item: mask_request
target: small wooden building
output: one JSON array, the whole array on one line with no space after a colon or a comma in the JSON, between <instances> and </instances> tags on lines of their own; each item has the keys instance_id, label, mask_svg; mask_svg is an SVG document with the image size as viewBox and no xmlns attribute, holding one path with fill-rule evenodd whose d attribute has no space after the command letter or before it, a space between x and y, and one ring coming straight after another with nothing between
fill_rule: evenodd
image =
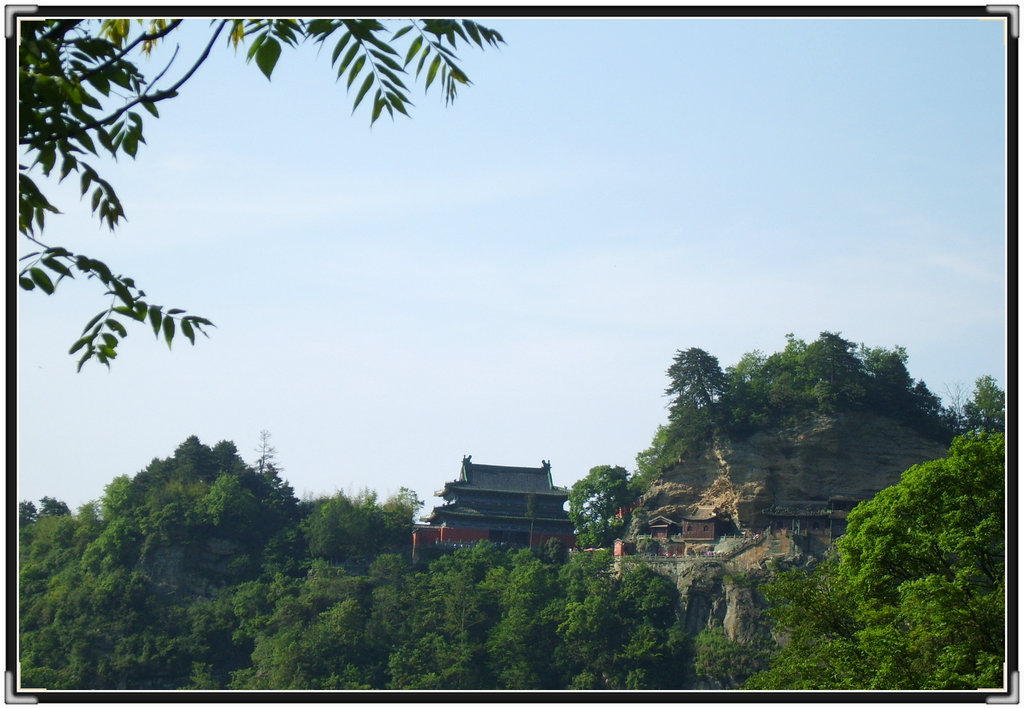
<instances>
[{"instance_id":1,"label":"small wooden building","mask_svg":"<svg viewBox=\"0 0 1024 709\"><path fill-rule=\"evenodd\" d=\"M769 527L772 533L782 532L803 533L819 536L828 536L830 528L829 522L831 511L826 501L791 501L779 502L763 511L769 519Z\"/></svg>"},{"instance_id":2,"label":"small wooden building","mask_svg":"<svg viewBox=\"0 0 1024 709\"><path fill-rule=\"evenodd\" d=\"M620 539L616 539L613 543L613 556L626 556L636 554L636 544L633 542L627 541Z\"/></svg>"},{"instance_id":3,"label":"small wooden building","mask_svg":"<svg viewBox=\"0 0 1024 709\"><path fill-rule=\"evenodd\" d=\"M683 517L680 523L682 537L687 541L714 541L722 531L722 522L719 518L715 508L707 507L698 507L696 512Z\"/></svg>"},{"instance_id":4,"label":"small wooden building","mask_svg":"<svg viewBox=\"0 0 1024 709\"><path fill-rule=\"evenodd\" d=\"M675 521L662 515L657 515L650 518L647 524L652 539L666 541L672 539L678 540L681 536L683 541L713 541L721 534L724 526L723 521L719 518L715 507L697 507L694 512L682 516L680 521Z\"/></svg>"},{"instance_id":5,"label":"small wooden building","mask_svg":"<svg viewBox=\"0 0 1024 709\"><path fill-rule=\"evenodd\" d=\"M831 510L830 519L830 535L832 539L838 538L846 533L848 515L857 504L862 501L862 498L852 495L844 494L836 494L829 497L829 505Z\"/></svg>"},{"instance_id":6,"label":"small wooden building","mask_svg":"<svg viewBox=\"0 0 1024 709\"><path fill-rule=\"evenodd\" d=\"M677 536L680 532L680 525L666 517L659 515L648 520L648 525L652 538L666 540L671 536Z\"/></svg>"}]
</instances>

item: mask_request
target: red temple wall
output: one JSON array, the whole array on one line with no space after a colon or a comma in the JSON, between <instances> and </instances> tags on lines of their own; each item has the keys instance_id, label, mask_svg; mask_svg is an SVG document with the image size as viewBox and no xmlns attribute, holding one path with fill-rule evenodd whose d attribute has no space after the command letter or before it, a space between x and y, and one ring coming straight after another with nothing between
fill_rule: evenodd
<instances>
[{"instance_id":1,"label":"red temple wall","mask_svg":"<svg viewBox=\"0 0 1024 709\"><path fill-rule=\"evenodd\" d=\"M489 534L489 530L471 529L464 529L448 527L442 527L440 530L440 542L471 542L483 540L488 538Z\"/></svg>"},{"instance_id":2,"label":"red temple wall","mask_svg":"<svg viewBox=\"0 0 1024 709\"><path fill-rule=\"evenodd\" d=\"M436 544L440 539L440 534L441 528L435 527L419 527L414 529L412 534L413 538L413 546L432 544Z\"/></svg>"},{"instance_id":3,"label":"red temple wall","mask_svg":"<svg viewBox=\"0 0 1024 709\"><path fill-rule=\"evenodd\" d=\"M413 546L421 546L435 544L443 542L473 542L488 539L490 530L480 529L468 529L448 527L418 527L413 530ZM566 547L571 548L575 545L575 534L558 534L534 533L533 538L534 547L541 545L549 539L559 539Z\"/></svg>"}]
</instances>

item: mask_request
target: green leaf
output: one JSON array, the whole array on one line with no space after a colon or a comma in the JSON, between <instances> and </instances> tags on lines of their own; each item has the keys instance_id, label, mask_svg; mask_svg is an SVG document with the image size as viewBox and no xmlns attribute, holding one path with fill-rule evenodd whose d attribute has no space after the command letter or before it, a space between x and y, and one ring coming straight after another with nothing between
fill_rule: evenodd
<instances>
[{"instance_id":1,"label":"green leaf","mask_svg":"<svg viewBox=\"0 0 1024 709\"><path fill-rule=\"evenodd\" d=\"M168 317L163 320L163 328L164 338L169 348L170 348L175 331L174 318Z\"/></svg>"},{"instance_id":2,"label":"green leaf","mask_svg":"<svg viewBox=\"0 0 1024 709\"><path fill-rule=\"evenodd\" d=\"M479 32L475 23L469 20L464 20L463 24L476 44L481 47L483 46Z\"/></svg>"},{"instance_id":3,"label":"green leaf","mask_svg":"<svg viewBox=\"0 0 1024 709\"><path fill-rule=\"evenodd\" d=\"M89 269L105 284L109 283L114 279L108 267L104 263L94 259L89 262Z\"/></svg>"},{"instance_id":4,"label":"green leaf","mask_svg":"<svg viewBox=\"0 0 1024 709\"><path fill-rule=\"evenodd\" d=\"M402 97L394 93L388 92L387 96L389 100L389 105L392 106L403 114L409 116L407 111L404 106L404 102Z\"/></svg>"},{"instance_id":5,"label":"green leaf","mask_svg":"<svg viewBox=\"0 0 1024 709\"><path fill-rule=\"evenodd\" d=\"M19 278L19 284L22 289L27 290L34 290L35 286L34 282L29 278L23 276Z\"/></svg>"},{"instance_id":6,"label":"green leaf","mask_svg":"<svg viewBox=\"0 0 1024 709\"><path fill-rule=\"evenodd\" d=\"M59 180L63 181L68 175L73 170L77 167L77 160L71 155L67 155L63 161Z\"/></svg>"},{"instance_id":7,"label":"green leaf","mask_svg":"<svg viewBox=\"0 0 1024 709\"><path fill-rule=\"evenodd\" d=\"M414 27L411 25L406 25L398 30L392 37L392 41L396 40L401 37L405 34L409 32Z\"/></svg>"},{"instance_id":8,"label":"green leaf","mask_svg":"<svg viewBox=\"0 0 1024 709\"><path fill-rule=\"evenodd\" d=\"M404 84L396 74L387 67L380 65L375 65L378 71L388 77L397 87L406 88Z\"/></svg>"},{"instance_id":9,"label":"green leaf","mask_svg":"<svg viewBox=\"0 0 1024 709\"><path fill-rule=\"evenodd\" d=\"M381 97L382 93L380 89L378 89L375 94L372 113L371 116L371 124L378 119L385 104L385 100Z\"/></svg>"},{"instance_id":10,"label":"green leaf","mask_svg":"<svg viewBox=\"0 0 1024 709\"><path fill-rule=\"evenodd\" d=\"M371 86L374 78L372 73L367 75L357 95L353 105L353 114L356 109Z\"/></svg>"},{"instance_id":11,"label":"green leaf","mask_svg":"<svg viewBox=\"0 0 1024 709\"><path fill-rule=\"evenodd\" d=\"M133 133L129 133L125 135L122 145L124 151L132 157L136 157L138 146L138 137Z\"/></svg>"},{"instance_id":12,"label":"green leaf","mask_svg":"<svg viewBox=\"0 0 1024 709\"><path fill-rule=\"evenodd\" d=\"M335 20L327 19L316 19L309 22L307 26L307 31L309 35L318 37L317 41L323 41L332 33L337 30L339 26Z\"/></svg>"},{"instance_id":13,"label":"green leaf","mask_svg":"<svg viewBox=\"0 0 1024 709\"><path fill-rule=\"evenodd\" d=\"M29 268L29 274L32 281L42 290L49 295L54 292L54 286L47 274L42 269L36 268Z\"/></svg>"},{"instance_id":14,"label":"green leaf","mask_svg":"<svg viewBox=\"0 0 1024 709\"><path fill-rule=\"evenodd\" d=\"M438 69L441 63L441 56L439 55L434 58L429 68L426 79L425 89L428 89L435 77Z\"/></svg>"},{"instance_id":15,"label":"green leaf","mask_svg":"<svg viewBox=\"0 0 1024 709\"><path fill-rule=\"evenodd\" d=\"M122 337L127 337L127 332L123 325L118 321L111 318L106 319L106 325L112 330L118 333Z\"/></svg>"},{"instance_id":16,"label":"green leaf","mask_svg":"<svg viewBox=\"0 0 1024 709\"><path fill-rule=\"evenodd\" d=\"M86 79L105 96L109 94L110 84L108 80L101 74L94 74Z\"/></svg>"},{"instance_id":17,"label":"green leaf","mask_svg":"<svg viewBox=\"0 0 1024 709\"><path fill-rule=\"evenodd\" d=\"M149 319L155 335L159 335L162 315L160 306L153 305L149 307L148 313Z\"/></svg>"},{"instance_id":18,"label":"green leaf","mask_svg":"<svg viewBox=\"0 0 1024 709\"><path fill-rule=\"evenodd\" d=\"M71 271L62 263L51 257L42 259L42 263L48 268L59 273L63 276L74 278Z\"/></svg>"},{"instance_id":19,"label":"green leaf","mask_svg":"<svg viewBox=\"0 0 1024 709\"><path fill-rule=\"evenodd\" d=\"M102 311L96 315L87 323L83 329L82 333L84 334L96 325L102 318L106 316L107 311Z\"/></svg>"},{"instance_id":20,"label":"green leaf","mask_svg":"<svg viewBox=\"0 0 1024 709\"><path fill-rule=\"evenodd\" d=\"M398 55L398 52L388 44L377 37L374 34L370 33L366 35L365 40L389 54Z\"/></svg>"},{"instance_id":21,"label":"green leaf","mask_svg":"<svg viewBox=\"0 0 1024 709\"><path fill-rule=\"evenodd\" d=\"M112 154L115 154L120 143L120 136L116 145L110 134L104 127L100 126L96 130L97 138L102 146Z\"/></svg>"},{"instance_id":22,"label":"green leaf","mask_svg":"<svg viewBox=\"0 0 1024 709\"><path fill-rule=\"evenodd\" d=\"M338 72L339 76L343 73L360 49L360 45L356 42L349 50L339 65ZM362 58L365 60L365 53Z\"/></svg>"},{"instance_id":23,"label":"green leaf","mask_svg":"<svg viewBox=\"0 0 1024 709\"><path fill-rule=\"evenodd\" d=\"M257 36L248 50L247 55L247 61L251 61L259 49L262 44L267 38L267 34L262 34Z\"/></svg>"},{"instance_id":24,"label":"green leaf","mask_svg":"<svg viewBox=\"0 0 1024 709\"><path fill-rule=\"evenodd\" d=\"M419 77L427 59L430 55L431 51L431 45L427 44L423 49L420 60L417 65L416 76Z\"/></svg>"},{"instance_id":25,"label":"green leaf","mask_svg":"<svg viewBox=\"0 0 1024 709\"><path fill-rule=\"evenodd\" d=\"M94 144L86 131L74 124L69 124L68 129L73 135L74 139L86 148L90 152L97 156L97 153Z\"/></svg>"},{"instance_id":26,"label":"green leaf","mask_svg":"<svg viewBox=\"0 0 1024 709\"><path fill-rule=\"evenodd\" d=\"M386 54L379 51L370 50L370 53L383 63L383 64L395 71L402 71L402 66L391 57Z\"/></svg>"},{"instance_id":27,"label":"green leaf","mask_svg":"<svg viewBox=\"0 0 1024 709\"><path fill-rule=\"evenodd\" d=\"M36 161L42 167L44 174L48 175L51 171L54 165L56 158L56 149L54 144L49 143L40 150Z\"/></svg>"},{"instance_id":28,"label":"green leaf","mask_svg":"<svg viewBox=\"0 0 1024 709\"><path fill-rule=\"evenodd\" d=\"M155 117L159 117L159 115L155 102L151 102L143 101L141 105L150 113Z\"/></svg>"},{"instance_id":29,"label":"green leaf","mask_svg":"<svg viewBox=\"0 0 1024 709\"><path fill-rule=\"evenodd\" d=\"M111 283L111 290L107 293L112 293L122 300L128 307L135 303L135 300L126 286L115 278Z\"/></svg>"},{"instance_id":30,"label":"green leaf","mask_svg":"<svg viewBox=\"0 0 1024 709\"><path fill-rule=\"evenodd\" d=\"M331 64L333 65L336 61L352 36L351 32L346 31L344 35L339 40L336 45L332 54Z\"/></svg>"},{"instance_id":31,"label":"green leaf","mask_svg":"<svg viewBox=\"0 0 1024 709\"><path fill-rule=\"evenodd\" d=\"M193 346L195 343L195 339L193 327L189 321L183 320L181 323L181 328L182 332L190 342Z\"/></svg>"},{"instance_id":32,"label":"green leaf","mask_svg":"<svg viewBox=\"0 0 1024 709\"><path fill-rule=\"evenodd\" d=\"M281 54L281 46L278 40L272 37L268 37L261 45L256 54L256 64L269 80L276 64Z\"/></svg>"},{"instance_id":33,"label":"green leaf","mask_svg":"<svg viewBox=\"0 0 1024 709\"><path fill-rule=\"evenodd\" d=\"M95 335L92 335L83 337L74 343L67 354L73 354L87 344L92 342Z\"/></svg>"},{"instance_id":34,"label":"green leaf","mask_svg":"<svg viewBox=\"0 0 1024 709\"><path fill-rule=\"evenodd\" d=\"M407 66L415 55L419 50L423 41L423 36L417 36L411 44L404 61L404 65Z\"/></svg>"},{"instance_id":35,"label":"green leaf","mask_svg":"<svg viewBox=\"0 0 1024 709\"><path fill-rule=\"evenodd\" d=\"M145 313L144 311L141 318L139 317L134 309L123 305L112 308L112 311L126 316L136 320L145 320ZM145 311L145 305L142 309Z\"/></svg>"},{"instance_id":36,"label":"green leaf","mask_svg":"<svg viewBox=\"0 0 1024 709\"><path fill-rule=\"evenodd\" d=\"M366 60L366 56L362 54L353 65L348 77L346 89L348 90L354 82L364 65Z\"/></svg>"}]
</instances>

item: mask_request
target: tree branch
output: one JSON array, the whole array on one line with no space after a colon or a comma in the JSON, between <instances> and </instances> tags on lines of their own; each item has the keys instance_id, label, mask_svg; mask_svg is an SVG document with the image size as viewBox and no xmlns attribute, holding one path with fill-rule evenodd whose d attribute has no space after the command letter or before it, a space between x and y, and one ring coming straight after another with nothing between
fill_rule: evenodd
<instances>
[{"instance_id":1,"label":"tree branch","mask_svg":"<svg viewBox=\"0 0 1024 709\"><path fill-rule=\"evenodd\" d=\"M182 78L168 89L151 94L143 94L108 116L83 126L83 130L93 130L101 126L111 123L132 107L141 103L154 103L175 96L178 90L198 69L207 59L214 43L228 20L223 20L218 26L207 45L194 64Z\"/></svg>"},{"instance_id":2,"label":"tree branch","mask_svg":"<svg viewBox=\"0 0 1024 709\"><path fill-rule=\"evenodd\" d=\"M116 56L86 73L81 76L79 80L84 81L96 74L109 68L116 62L121 60L132 50L141 43L145 41L151 41L165 37L177 28L184 21L181 19L177 19L172 21L171 25L165 29L152 34L145 33L141 35L128 45Z\"/></svg>"},{"instance_id":3,"label":"tree branch","mask_svg":"<svg viewBox=\"0 0 1024 709\"><path fill-rule=\"evenodd\" d=\"M39 39L45 41L54 41L54 37L62 37L69 31L81 23L83 20L64 20L58 22L48 31L43 34Z\"/></svg>"}]
</instances>

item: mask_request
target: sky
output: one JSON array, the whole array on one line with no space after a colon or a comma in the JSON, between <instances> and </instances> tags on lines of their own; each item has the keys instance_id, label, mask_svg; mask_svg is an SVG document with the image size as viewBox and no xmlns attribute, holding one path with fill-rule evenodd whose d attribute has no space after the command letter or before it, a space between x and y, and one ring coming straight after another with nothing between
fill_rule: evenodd
<instances>
[{"instance_id":1,"label":"sky","mask_svg":"<svg viewBox=\"0 0 1024 709\"><path fill-rule=\"evenodd\" d=\"M870 346L906 347L910 373L938 394L990 374L1006 387L1006 123L1004 22L973 19L791 19L543 19L481 18L506 38L500 50L461 49L459 57L472 82L448 108L435 88L412 87L413 115L375 123L334 78L329 48L285 51L270 81L223 42L156 120L144 113L146 142L135 159L97 163L124 203L128 219L113 234L98 224L72 184L40 186L64 214L47 218L44 240L100 259L137 282L155 302L210 318L217 326L193 347L179 336L170 350L144 326L131 330L110 370L93 362L77 374L68 348L107 301L93 281L63 282L55 296L19 292L17 303L17 496L23 501L53 496L75 507L100 497L114 476L135 474L194 434L209 446L228 439L252 463L260 430L269 430L285 477L301 498L373 489L383 498L411 487L430 509L467 454L479 463L536 466L550 459L554 484L569 487L596 465L630 468L667 416L666 371L677 350L700 346L728 367L749 351L780 351L789 333L811 342L824 330ZM194 20L143 67L154 76L181 47L168 75L184 72L210 30L206 20Z\"/></svg>"}]
</instances>

